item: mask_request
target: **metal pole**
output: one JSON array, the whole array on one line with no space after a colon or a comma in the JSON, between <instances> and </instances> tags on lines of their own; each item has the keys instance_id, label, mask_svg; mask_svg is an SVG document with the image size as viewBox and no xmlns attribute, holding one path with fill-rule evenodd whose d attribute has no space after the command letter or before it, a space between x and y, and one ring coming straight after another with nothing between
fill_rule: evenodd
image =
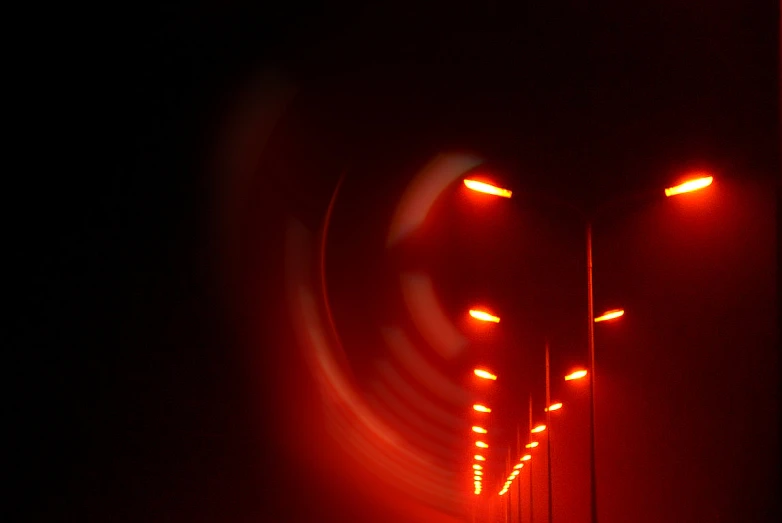
<instances>
[{"instance_id":1,"label":"metal pole","mask_svg":"<svg viewBox=\"0 0 782 523\"><path fill-rule=\"evenodd\" d=\"M522 514L521 491L521 479L517 476L517 519L518 523L522 523ZM521 447L520 430L520 426L517 422L517 456L521 456Z\"/></svg>"},{"instance_id":2,"label":"metal pole","mask_svg":"<svg viewBox=\"0 0 782 523\"><path fill-rule=\"evenodd\" d=\"M506 523L509 522L511 514L511 505L510 494L508 491L507 502L506 501L505 519ZM511 449L509 445L508 449L506 461L506 470L510 470L511 456Z\"/></svg>"},{"instance_id":3,"label":"metal pole","mask_svg":"<svg viewBox=\"0 0 782 523\"><path fill-rule=\"evenodd\" d=\"M546 406L545 410L546 414L547 438L547 464L548 486L548 522L552 523L553 519L553 493L552 486L551 463L551 446L552 434L550 412L549 408L551 404L550 389L550 369L549 346L548 340L546 340L545 345L546 389Z\"/></svg>"},{"instance_id":4,"label":"metal pole","mask_svg":"<svg viewBox=\"0 0 782 523\"><path fill-rule=\"evenodd\" d=\"M595 438L595 394L594 390L596 377L595 370L594 314L593 303L593 291L592 274L593 270L592 257L592 223L588 221L586 225L587 259L588 315L588 334L589 366L590 418L590 480L591 516L591 523L598 523L597 498L597 492Z\"/></svg>"},{"instance_id":5,"label":"metal pole","mask_svg":"<svg viewBox=\"0 0 782 523\"><path fill-rule=\"evenodd\" d=\"M529 469L529 487L530 499L529 503L530 515L530 523L534 523L533 506L533 488L532 465L532 460L526 462ZM532 404L532 396L530 393L529 400L529 430L531 431L533 427Z\"/></svg>"}]
</instances>

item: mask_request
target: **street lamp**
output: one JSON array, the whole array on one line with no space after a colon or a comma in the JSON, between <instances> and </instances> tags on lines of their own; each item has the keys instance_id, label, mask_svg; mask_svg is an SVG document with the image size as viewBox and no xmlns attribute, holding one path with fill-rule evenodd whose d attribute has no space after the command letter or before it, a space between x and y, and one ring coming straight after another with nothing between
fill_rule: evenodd
<instances>
[{"instance_id":1,"label":"street lamp","mask_svg":"<svg viewBox=\"0 0 782 523\"><path fill-rule=\"evenodd\" d=\"M489 380L496 380L497 376L485 370L481 369L475 369L474 372L475 375L481 378Z\"/></svg>"},{"instance_id":2,"label":"street lamp","mask_svg":"<svg viewBox=\"0 0 782 523\"><path fill-rule=\"evenodd\" d=\"M607 311L600 316L596 317L594 320L596 323L610 320L618 318L624 315L625 310L621 309L615 309L613 310Z\"/></svg>"},{"instance_id":3,"label":"street lamp","mask_svg":"<svg viewBox=\"0 0 782 523\"><path fill-rule=\"evenodd\" d=\"M510 198L512 194L512 191L486 183L474 180L464 179L464 184L466 187L474 191L501 197Z\"/></svg>"},{"instance_id":4,"label":"street lamp","mask_svg":"<svg viewBox=\"0 0 782 523\"><path fill-rule=\"evenodd\" d=\"M500 322L500 318L487 312L479 310L471 309L469 311L469 315L475 319L480 321L498 323Z\"/></svg>"},{"instance_id":5,"label":"street lamp","mask_svg":"<svg viewBox=\"0 0 782 523\"><path fill-rule=\"evenodd\" d=\"M585 377L587 375L587 371L585 370L579 370L567 375L563 378L567 381L580 379Z\"/></svg>"}]
</instances>

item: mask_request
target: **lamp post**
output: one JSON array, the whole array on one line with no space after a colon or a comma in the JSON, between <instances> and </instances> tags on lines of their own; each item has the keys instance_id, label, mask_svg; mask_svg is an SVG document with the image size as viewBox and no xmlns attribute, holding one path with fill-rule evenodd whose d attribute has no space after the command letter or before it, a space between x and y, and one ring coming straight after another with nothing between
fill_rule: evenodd
<instances>
[{"instance_id":1,"label":"lamp post","mask_svg":"<svg viewBox=\"0 0 782 523\"><path fill-rule=\"evenodd\" d=\"M546 424L548 431L547 436L547 469L548 491L548 522L552 523L553 519L553 495L551 469L551 445L552 441L550 413L551 400L550 395L550 369L549 346L548 340L545 341L545 361L546 375L545 379L546 389Z\"/></svg>"}]
</instances>

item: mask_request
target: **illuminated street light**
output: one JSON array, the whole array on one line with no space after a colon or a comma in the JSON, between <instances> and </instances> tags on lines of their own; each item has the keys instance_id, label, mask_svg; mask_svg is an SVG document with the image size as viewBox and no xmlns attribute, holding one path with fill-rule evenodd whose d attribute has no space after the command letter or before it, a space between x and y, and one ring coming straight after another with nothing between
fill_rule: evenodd
<instances>
[{"instance_id":1,"label":"illuminated street light","mask_svg":"<svg viewBox=\"0 0 782 523\"><path fill-rule=\"evenodd\" d=\"M472 190L483 193L507 198L511 198L512 192L510 190L494 186L486 183L468 179L464 179L464 185Z\"/></svg>"},{"instance_id":2,"label":"illuminated street light","mask_svg":"<svg viewBox=\"0 0 782 523\"><path fill-rule=\"evenodd\" d=\"M525 445L525 448L534 448L538 446L539 444L540 443L534 441Z\"/></svg>"},{"instance_id":3,"label":"illuminated street light","mask_svg":"<svg viewBox=\"0 0 782 523\"><path fill-rule=\"evenodd\" d=\"M469 310L469 315L474 318L481 321L487 322L500 323L500 318L484 311L472 309Z\"/></svg>"},{"instance_id":4,"label":"illuminated street light","mask_svg":"<svg viewBox=\"0 0 782 523\"><path fill-rule=\"evenodd\" d=\"M473 464L472 468L475 470L481 470L484 468L481 465L477 464Z\"/></svg>"},{"instance_id":5,"label":"illuminated street light","mask_svg":"<svg viewBox=\"0 0 782 523\"><path fill-rule=\"evenodd\" d=\"M486 459L484 456L477 454L475 456L474 454L474 459L478 461L485 461Z\"/></svg>"},{"instance_id":6,"label":"illuminated street light","mask_svg":"<svg viewBox=\"0 0 782 523\"><path fill-rule=\"evenodd\" d=\"M679 194L695 191L711 185L714 177L708 176L689 181L673 187L665 189L665 195L668 197Z\"/></svg>"},{"instance_id":7,"label":"illuminated street light","mask_svg":"<svg viewBox=\"0 0 782 523\"><path fill-rule=\"evenodd\" d=\"M474 470L474 475L478 476L482 476L483 474L484 473L480 470Z\"/></svg>"},{"instance_id":8,"label":"illuminated street light","mask_svg":"<svg viewBox=\"0 0 782 523\"><path fill-rule=\"evenodd\" d=\"M615 309L606 312L602 315L594 319L595 323L609 320L614 319L620 317L624 315L624 309Z\"/></svg>"},{"instance_id":9,"label":"illuminated street light","mask_svg":"<svg viewBox=\"0 0 782 523\"><path fill-rule=\"evenodd\" d=\"M515 464L513 468L516 470L520 470L519 469L523 468L524 464L522 463Z\"/></svg>"},{"instance_id":10,"label":"illuminated street light","mask_svg":"<svg viewBox=\"0 0 782 523\"><path fill-rule=\"evenodd\" d=\"M485 370L479 369L475 369L474 372L475 375L481 378L491 380L496 380L497 376Z\"/></svg>"},{"instance_id":11,"label":"illuminated street light","mask_svg":"<svg viewBox=\"0 0 782 523\"><path fill-rule=\"evenodd\" d=\"M475 411L487 413L491 412L491 409L485 406L478 404L473 405L473 407Z\"/></svg>"},{"instance_id":12,"label":"illuminated street light","mask_svg":"<svg viewBox=\"0 0 782 523\"><path fill-rule=\"evenodd\" d=\"M531 430L531 433L539 433L545 430L546 430L546 425L545 425L542 424L537 426Z\"/></svg>"},{"instance_id":13,"label":"illuminated street light","mask_svg":"<svg viewBox=\"0 0 782 523\"><path fill-rule=\"evenodd\" d=\"M510 474L515 477L516 476L521 472L519 470L515 470Z\"/></svg>"},{"instance_id":14,"label":"illuminated street light","mask_svg":"<svg viewBox=\"0 0 782 523\"><path fill-rule=\"evenodd\" d=\"M471 431L482 434L486 434L487 432L487 430L481 427L475 426L473 426Z\"/></svg>"},{"instance_id":15,"label":"illuminated street light","mask_svg":"<svg viewBox=\"0 0 782 523\"><path fill-rule=\"evenodd\" d=\"M529 454L526 454L520 458L520 461L528 461L533 457Z\"/></svg>"},{"instance_id":16,"label":"illuminated street light","mask_svg":"<svg viewBox=\"0 0 782 523\"><path fill-rule=\"evenodd\" d=\"M476 447L483 448L488 448L489 446L488 444L482 441L476 441L475 444Z\"/></svg>"},{"instance_id":17,"label":"illuminated street light","mask_svg":"<svg viewBox=\"0 0 782 523\"><path fill-rule=\"evenodd\" d=\"M585 370L578 370L566 376L565 377L566 382L567 381L579 379L583 378L587 375L587 371Z\"/></svg>"},{"instance_id":18,"label":"illuminated street light","mask_svg":"<svg viewBox=\"0 0 782 523\"><path fill-rule=\"evenodd\" d=\"M554 403L549 407L543 410L547 411L546 412L558 410L562 408L563 404L561 403Z\"/></svg>"}]
</instances>

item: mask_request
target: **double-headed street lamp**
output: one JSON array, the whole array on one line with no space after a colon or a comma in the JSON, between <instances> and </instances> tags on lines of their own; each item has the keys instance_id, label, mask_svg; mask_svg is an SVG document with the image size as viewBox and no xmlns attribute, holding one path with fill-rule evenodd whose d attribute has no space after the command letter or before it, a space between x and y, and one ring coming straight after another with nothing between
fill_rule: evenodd
<instances>
[{"instance_id":1,"label":"double-headed street lamp","mask_svg":"<svg viewBox=\"0 0 782 523\"><path fill-rule=\"evenodd\" d=\"M594 391L596 374L595 369L594 323L620 317L625 311L611 311L597 318L594 317L593 296L592 229L593 215L587 215L577 208L568 204L566 205L572 210L576 210L584 222L586 233L588 318L588 340L590 415L590 484L591 518L592 523L597 523L598 519L597 504L597 488L595 446L595 395ZM712 184L713 180L712 176L705 176L665 189L664 193L666 197L684 194L705 188ZM465 179L464 184L469 189L486 194L508 198L512 197L512 191L475 180Z\"/></svg>"}]
</instances>

